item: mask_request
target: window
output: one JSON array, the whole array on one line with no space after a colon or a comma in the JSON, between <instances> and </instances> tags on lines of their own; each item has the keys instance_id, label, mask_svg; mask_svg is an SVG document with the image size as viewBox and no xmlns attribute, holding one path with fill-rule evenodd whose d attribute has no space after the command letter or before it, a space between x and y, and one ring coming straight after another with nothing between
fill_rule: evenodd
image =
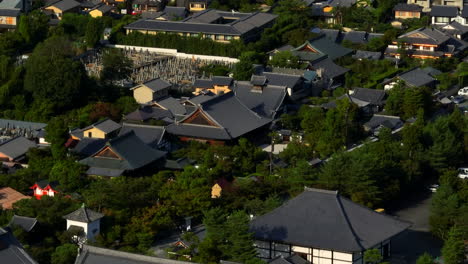
<instances>
[{"instance_id":1,"label":"window","mask_svg":"<svg viewBox=\"0 0 468 264\"><path fill-rule=\"evenodd\" d=\"M437 22L435 23L448 23L450 22L450 18L448 17L436 17L435 21Z\"/></svg>"},{"instance_id":2,"label":"window","mask_svg":"<svg viewBox=\"0 0 468 264\"><path fill-rule=\"evenodd\" d=\"M213 35L211 34L205 34L205 38L207 38L212 39L213 37Z\"/></svg>"},{"instance_id":3,"label":"window","mask_svg":"<svg viewBox=\"0 0 468 264\"><path fill-rule=\"evenodd\" d=\"M225 40L231 40L232 38L232 36L227 36L226 35Z\"/></svg>"},{"instance_id":4,"label":"window","mask_svg":"<svg viewBox=\"0 0 468 264\"><path fill-rule=\"evenodd\" d=\"M222 35L216 35L215 38L217 40L224 40L224 36Z\"/></svg>"},{"instance_id":5,"label":"window","mask_svg":"<svg viewBox=\"0 0 468 264\"><path fill-rule=\"evenodd\" d=\"M431 47L424 46L423 49L424 50L430 51L431 49Z\"/></svg>"}]
</instances>

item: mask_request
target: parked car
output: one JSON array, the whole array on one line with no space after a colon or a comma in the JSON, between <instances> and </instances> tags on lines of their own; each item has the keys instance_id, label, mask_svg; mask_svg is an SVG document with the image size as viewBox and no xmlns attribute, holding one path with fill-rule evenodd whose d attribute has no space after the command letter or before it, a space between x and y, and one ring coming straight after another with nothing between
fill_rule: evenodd
<instances>
[{"instance_id":1,"label":"parked car","mask_svg":"<svg viewBox=\"0 0 468 264\"><path fill-rule=\"evenodd\" d=\"M439 187L439 185L437 184L433 184L429 186L428 189L429 190L434 193L436 192Z\"/></svg>"},{"instance_id":2,"label":"parked car","mask_svg":"<svg viewBox=\"0 0 468 264\"><path fill-rule=\"evenodd\" d=\"M465 101L465 97L463 96L458 95L458 96L451 97L452 102L456 104L460 104L464 102Z\"/></svg>"},{"instance_id":3,"label":"parked car","mask_svg":"<svg viewBox=\"0 0 468 264\"><path fill-rule=\"evenodd\" d=\"M458 170L459 174L458 172L458 177L462 179L467 179L468 177L468 168L459 168Z\"/></svg>"},{"instance_id":4,"label":"parked car","mask_svg":"<svg viewBox=\"0 0 468 264\"><path fill-rule=\"evenodd\" d=\"M461 88L458 92L458 95L463 96L468 96L468 87L463 87L465 88Z\"/></svg>"}]
</instances>

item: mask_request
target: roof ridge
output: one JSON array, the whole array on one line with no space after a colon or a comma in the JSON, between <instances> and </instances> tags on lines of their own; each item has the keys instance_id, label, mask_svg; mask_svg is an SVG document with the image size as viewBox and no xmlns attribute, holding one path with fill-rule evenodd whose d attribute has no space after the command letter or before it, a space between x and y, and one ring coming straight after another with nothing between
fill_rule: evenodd
<instances>
[{"instance_id":1,"label":"roof ridge","mask_svg":"<svg viewBox=\"0 0 468 264\"><path fill-rule=\"evenodd\" d=\"M88 215L86 206L83 206L82 208L86 219L87 221L91 221Z\"/></svg>"},{"instance_id":2,"label":"roof ridge","mask_svg":"<svg viewBox=\"0 0 468 264\"><path fill-rule=\"evenodd\" d=\"M304 187L304 191L316 192L330 194L339 195L337 190L334 191L330 190L316 188L308 187Z\"/></svg>"},{"instance_id":3,"label":"roof ridge","mask_svg":"<svg viewBox=\"0 0 468 264\"><path fill-rule=\"evenodd\" d=\"M156 128L160 128L164 129L164 126L152 125L140 124L125 122L122 123L122 128L123 126L136 127L141 127Z\"/></svg>"},{"instance_id":4,"label":"roof ridge","mask_svg":"<svg viewBox=\"0 0 468 264\"><path fill-rule=\"evenodd\" d=\"M343 205L341 201L341 196L337 194L336 199L337 205L338 203L339 210L343 217L347 226L348 227L350 232L358 246L363 250L366 248L361 244L360 239L356 233L344 209Z\"/></svg>"}]
</instances>

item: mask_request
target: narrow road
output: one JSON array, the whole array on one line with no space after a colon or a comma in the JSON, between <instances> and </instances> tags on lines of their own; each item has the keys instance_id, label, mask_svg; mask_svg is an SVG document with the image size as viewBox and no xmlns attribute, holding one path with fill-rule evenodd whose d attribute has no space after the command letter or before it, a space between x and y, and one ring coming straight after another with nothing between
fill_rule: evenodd
<instances>
[{"instance_id":1,"label":"narrow road","mask_svg":"<svg viewBox=\"0 0 468 264\"><path fill-rule=\"evenodd\" d=\"M392 242L392 254L391 263L400 264L406 263L411 264L416 263L417 258L421 255L426 252L430 254L434 257L440 257L440 250L442 246L442 241L432 235L429 231L429 224L430 206L432 197L432 193L429 192L419 193L412 195L399 206L399 208L395 208L390 214L395 216L402 220L407 221L412 223L412 227L408 230L395 238Z\"/></svg>"}]
</instances>

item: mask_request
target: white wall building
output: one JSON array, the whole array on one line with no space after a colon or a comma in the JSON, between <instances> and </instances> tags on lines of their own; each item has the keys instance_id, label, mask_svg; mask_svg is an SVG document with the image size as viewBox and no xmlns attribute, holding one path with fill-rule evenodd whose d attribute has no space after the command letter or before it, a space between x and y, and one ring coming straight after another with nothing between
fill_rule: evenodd
<instances>
[{"instance_id":1,"label":"white wall building","mask_svg":"<svg viewBox=\"0 0 468 264\"><path fill-rule=\"evenodd\" d=\"M74 229L82 229L84 236L84 240L94 240L95 236L100 233L100 220L104 215L100 213L94 211L87 208L83 205L82 207L75 211L63 217L67 220L67 230Z\"/></svg>"}]
</instances>

